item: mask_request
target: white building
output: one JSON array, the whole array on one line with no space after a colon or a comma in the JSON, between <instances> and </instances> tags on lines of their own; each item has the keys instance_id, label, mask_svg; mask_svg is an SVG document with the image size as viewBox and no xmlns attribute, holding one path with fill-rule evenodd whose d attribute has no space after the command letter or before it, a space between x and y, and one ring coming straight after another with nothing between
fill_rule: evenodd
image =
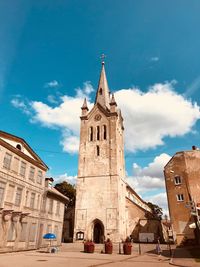
<instances>
[{"instance_id":1,"label":"white building","mask_svg":"<svg viewBox=\"0 0 200 267\"><path fill-rule=\"evenodd\" d=\"M13 251L29 249L35 249L46 245L46 241L42 238L45 233L50 232L54 232L57 236L57 240L55 243L60 244L61 242L62 226L63 222L64 206L68 199L60 193L49 184L50 179L46 179L46 185L45 182L45 177L48 167L30 147L23 139L2 131L0 131L0 251Z\"/></svg>"}]
</instances>

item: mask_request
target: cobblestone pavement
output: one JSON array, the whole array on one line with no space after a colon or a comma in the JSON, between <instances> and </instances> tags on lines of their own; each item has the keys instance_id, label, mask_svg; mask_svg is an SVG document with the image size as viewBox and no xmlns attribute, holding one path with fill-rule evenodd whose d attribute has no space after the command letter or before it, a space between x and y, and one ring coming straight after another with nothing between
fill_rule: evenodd
<instances>
[{"instance_id":1,"label":"cobblestone pavement","mask_svg":"<svg viewBox=\"0 0 200 267\"><path fill-rule=\"evenodd\" d=\"M33 251L3 254L0 255L0 267L9 267L13 266L28 267L49 267L53 266L56 267L62 266L73 267L96 267L100 266L117 267L128 267L157 266L169 266L169 262L170 258L166 255L167 256L160 256L156 255L155 250L155 245L141 245L142 256L138 254L138 245L134 243L132 255L119 255L119 245L115 243L113 254L111 255L102 254L101 251L104 247L101 245L96 246L95 253L93 254L87 254L82 252L83 244L64 244L58 253L54 254L45 253L44 251ZM167 246L163 247L163 251L167 251L166 247Z\"/></svg>"}]
</instances>

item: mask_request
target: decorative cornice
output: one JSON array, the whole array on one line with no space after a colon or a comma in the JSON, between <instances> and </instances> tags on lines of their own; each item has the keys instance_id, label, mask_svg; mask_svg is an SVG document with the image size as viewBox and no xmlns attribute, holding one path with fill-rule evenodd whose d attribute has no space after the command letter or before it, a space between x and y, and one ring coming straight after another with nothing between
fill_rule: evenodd
<instances>
[{"instance_id":1,"label":"decorative cornice","mask_svg":"<svg viewBox=\"0 0 200 267\"><path fill-rule=\"evenodd\" d=\"M5 221L9 221L11 218L13 210L3 210L2 215L3 220Z\"/></svg>"},{"instance_id":2,"label":"decorative cornice","mask_svg":"<svg viewBox=\"0 0 200 267\"><path fill-rule=\"evenodd\" d=\"M12 221L14 222L18 222L20 218L22 212L18 212L14 211L12 213Z\"/></svg>"},{"instance_id":3,"label":"decorative cornice","mask_svg":"<svg viewBox=\"0 0 200 267\"><path fill-rule=\"evenodd\" d=\"M20 221L21 221L31 213L21 213L20 216Z\"/></svg>"}]
</instances>

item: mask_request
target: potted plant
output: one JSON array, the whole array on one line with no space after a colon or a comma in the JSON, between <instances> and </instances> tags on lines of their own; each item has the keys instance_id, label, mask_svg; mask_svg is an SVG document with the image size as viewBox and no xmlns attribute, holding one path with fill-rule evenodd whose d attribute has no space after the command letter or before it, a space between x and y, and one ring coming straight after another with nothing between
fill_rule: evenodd
<instances>
[{"instance_id":1,"label":"potted plant","mask_svg":"<svg viewBox=\"0 0 200 267\"><path fill-rule=\"evenodd\" d=\"M123 251L125 255L131 255L132 249L132 245L131 241L129 237L128 236L123 244Z\"/></svg>"},{"instance_id":2,"label":"potted plant","mask_svg":"<svg viewBox=\"0 0 200 267\"><path fill-rule=\"evenodd\" d=\"M94 242L91 241L93 240L86 240L88 241L84 242L84 252L87 253L94 253L94 249L95 245L94 247Z\"/></svg>"},{"instance_id":3,"label":"potted plant","mask_svg":"<svg viewBox=\"0 0 200 267\"><path fill-rule=\"evenodd\" d=\"M109 238L105 241L104 245L105 243L105 254L112 254L113 250L113 246L112 242Z\"/></svg>"}]
</instances>

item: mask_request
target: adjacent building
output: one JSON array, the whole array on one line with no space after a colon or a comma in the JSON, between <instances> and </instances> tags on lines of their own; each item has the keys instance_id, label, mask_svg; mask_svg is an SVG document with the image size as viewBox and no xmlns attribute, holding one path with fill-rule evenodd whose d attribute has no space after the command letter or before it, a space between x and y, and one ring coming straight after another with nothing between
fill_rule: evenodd
<instances>
[{"instance_id":1,"label":"adjacent building","mask_svg":"<svg viewBox=\"0 0 200 267\"><path fill-rule=\"evenodd\" d=\"M123 240L132 234L140 219L146 219L146 213L152 212L148 206L127 183L125 177L124 142L124 131L123 118L120 109L118 109L114 94L110 95L106 77L104 62L102 62L102 67L95 102L93 108L89 111L85 98L82 108L80 132L79 160L76 193L75 223L74 232L74 240L92 239L95 243L100 243L109 237L113 242L117 242Z\"/></svg>"},{"instance_id":2,"label":"adjacent building","mask_svg":"<svg viewBox=\"0 0 200 267\"><path fill-rule=\"evenodd\" d=\"M177 244L182 244L190 242L196 238L199 239L198 222L198 210L196 208L200 202L200 151L193 145L192 150L188 151L184 151L178 152L174 155L164 168L165 181L168 200L169 211L174 234L176 234Z\"/></svg>"},{"instance_id":3,"label":"adjacent building","mask_svg":"<svg viewBox=\"0 0 200 267\"><path fill-rule=\"evenodd\" d=\"M46 245L46 241L42 238L45 233L50 232L54 232L57 236L55 243L60 244L61 240L62 229L64 209L65 203L67 203L68 199L52 187L53 178L45 178L48 167L23 139L8 133L0 131L0 251L14 251L39 248Z\"/></svg>"}]
</instances>

